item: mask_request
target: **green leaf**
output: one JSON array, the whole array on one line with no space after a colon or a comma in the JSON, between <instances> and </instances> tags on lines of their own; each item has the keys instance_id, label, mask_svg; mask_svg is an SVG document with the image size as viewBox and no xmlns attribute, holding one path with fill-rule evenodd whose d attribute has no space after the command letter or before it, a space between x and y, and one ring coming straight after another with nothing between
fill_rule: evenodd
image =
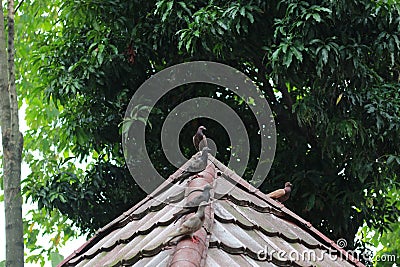
<instances>
[{"instance_id":1,"label":"green leaf","mask_svg":"<svg viewBox=\"0 0 400 267\"><path fill-rule=\"evenodd\" d=\"M303 59L302 53L299 51L294 47L292 48L291 49L291 50L297 59L297 61L298 59L301 63Z\"/></svg>"},{"instance_id":2,"label":"green leaf","mask_svg":"<svg viewBox=\"0 0 400 267\"><path fill-rule=\"evenodd\" d=\"M328 60L328 52L324 47L322 50L321 48L322 61L324 65L327 64Z\"/></svg>"},{"instance_id":3,"label":"green leaf","mask_svg":"<svg viewBox=\"0 0 400 267\"><path fill-rule=\"evenodd\" d=\"M242 7L240 10L240 15L244 17L246 12L245 9L245 7Z\"/></svg>"},{"instance_id":4,"label":"green leaf","mask_svg":"<svg viewBox=\"0 0 400 267\"><path fill-rule=\"evenodd\" d=\"M292 61L293 57L293 55L292 50L290 50L284 55L284 59L283 64L287 67L289 67Z\"/></svg>"},{"instance_id":5,"label":"green leaf","mask_svg":"<svg viewBox=\"0 0 400 267\"><path fill-rule=\"evenodd\" d=\"M391 164L396 158L396 156L392 155L390 155L387 160L387 164Z\"/></svg>"},{"instance_id":6,"label":"green leaf","mask_svg":"<svg viewBox=\"0 0 400 267\"><path fill-rule=\"evenodd\" d=\"M118 48L115 46L111 44L109 46L113 52L113 54L118 55Z\"/></svg>"},{"instance_id":7,"label":"green leaf","mask_svg":"<svg viewBox=\"0 0 400 267\"><path fill-rule=\"evenodd\" d=\"M167 7L163 14L161 21L164 22L165 22L167 18L170 14L172 12L170 12L173 6L174 1L173 3L173 1L169 1L167 4Z\"/></svg>"},{"instance_id":8,"label":"green leaf","mask_svg":"<svg viewBox=\"0 0 400 267\"><path fill-rule=\"evenodd\" d=\"M182 2L178 2L179 6L180 4L182 8L191 16L192 16L192 13L188 8L186 4L187 3Z\"/></svg>"},{"instance_id":9,"label":"green leaf","mask_svg":"<svg viewBox=\"0 0 400 267\"><path fill-rule=\"evenodd\" d=\"M55 267L64 260L64 257L60 254L57 252L51 252L50 255L51 263L52 267Z\"/></svg>"},{"instance_id":10,"label":"green leaf","mask_svg":"<svg viewBox=\"0 0 400 267\"><path fill-rule=\"evenodd\" d=\"M271 60L273 61L277 61L278 60L278 56L281 50L281 48L277 48L279 49L276 49L272 55Z\"/></svg>"},{"instance_id":11,"label":"green leaf","mask_svg":"<svg viewBox=\"0 0 400 267\"><path fill-rule=\"evenodd\" d=\"M313 194L308 198L307 205L307 210L311 210L314 206L315 202L315 195Z\"/></svg>"},{"instance_id":12,"label":"green leaf","mask_svg":"<svg viewBox=\"0 0 400 267\"><path fill-rule=\"evenodd\" d=\"M253 15L249 12L246 14L248 19L249 19L250 23L254 23L254 19Z\"/></svg>"},{"instance_id":13,"label":"green leaf","mask_svg":"<svg viewBox=\"0 0 400 267\"><path fill-rule=\"evenodd\" d=\"M66 203L67 201L64 196L60 194L58 197L62 203Z\"/></svg>"},{"instance_id":14,"label":"green leaf","mask_svg":"<svg viewBox=\"0 0 400 267\"><path fill-rule=\"evenodd\" d=\"M103 62L104 58L103 50L104 52L105 46L106 45L100 44L98 47L98 48L97 56L98 60L100 66Z\"/></svg>"},{"instance_id":15,"label":"green leaf","mask_svg":"<svg viewBox=\"0 0 400 267\"><path fill-rule=\"evenodd\" d=\"M319 14L315 13L312 15L315 21L320 22L321 20L321 18Z\"/></svg>"},{"instance_id":16,"label":"green leaf","mask_svg":"<svg viewBox=\"0 0 400 267\"><path fill-rule=\"evenodd\" d=\"M239 22L235 24L237 25L235 27L238 34L240 34L240 30L241 26Z\"/></svg>"},{"instance_id":17,"label":"green leaf","mask_svg":"<svg viewBox=\"0 0 400 267\"><path fill-rule=\"evenodd\" d=\"M197 30L193 32L193 35L197 37L200 37L200 32L201 31Z\"/></svg>"},{"instance_id":18,"label":"green leaf","mask_svg":"<svg viewBox=\"0 0 400 267\"><path fill-rule=\"evenodd\" d=\"M124 121L122 125L122 132L123 134L127 134L133 122L133 121L131 118L130 120Z\"/></svg>"},{"instance_id":19,"label":"green leaf","mask_svg":"<svg viewBox=\"0 0 400 267\"><path fill-rule=\"evenodd\" d=\"M190 47L191 49L191 45L193 38L194 37L190 37L186 40L186 44L185 47L188 52L192 51L191 50Z\"/></svg>"},{"instance_id":20,"label":"green leaf","mask_svg":"<svg viewBox=\"0 0 400 267\"><path fill-rule=\"evenodd\" d=\"M228 26L223 22L219 20L218 19L217 23L219 26L225 30L228 30Z\"/></svg>"}]
</instances>

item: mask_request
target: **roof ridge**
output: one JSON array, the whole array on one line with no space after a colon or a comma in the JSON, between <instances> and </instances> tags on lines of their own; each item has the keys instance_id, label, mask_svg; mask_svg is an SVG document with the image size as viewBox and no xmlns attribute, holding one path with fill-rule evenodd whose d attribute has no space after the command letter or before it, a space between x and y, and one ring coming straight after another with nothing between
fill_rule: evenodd
<instances>
[{"instance_id":1,"label":"roof ridge","mask_svg":"<svg viewBox=\"0 0 400 267\"><path fill-rule=\"evenodd\" d=\"M205 265L210 238L209 235L213 226L214 216L214 212L211 206L208 206L205 210L205 220L201 229L195 233L200 242L196 244L188 239L180 239L177 243L175 248L171 254L169 259L168 266L179 266L183 262L189 262L194 265L200 267ZM187 184L186 190L188 192L185 204L201 193L191 189L195 188L203 188L208 184L214 185L215 174L215 168L213 164L208 164L205 170L195 175L191 176L192 178ZM212 190L210 199L213 198L214 190ZM192 195L193 191L197 194ZM190 217L194 215L186 215Z\"/></svg>"},{"instance_id":2,"label":"roof ridge","mask_svg":"<svg viewBox=\"0 0 400 267\"><path fill-rule=\"evenodd\" d=\"M192 160L188 161L151 193L138 203L98 231L93 237L65 259L59 266L74 266L78 264L84 266L100 266L105 264L111 266L131 265L140 266L152 266L156 263L162 266L196 266L200 267L219 262L221 267L233 260L248 266L248 262L252 266L258 265L255 261L267 261L269 265L292 264L310 264L313 260L291 258L290 253L294 252L301 257L303 252L316 254L333 253L338 256L345 266L355 265L360 267L365 266L330 239L321 233L308 222L278 202L270 198L209 154L208 165L205 170L184 179L179 179ZM181 219L177 227L173 223L179 215L194 216L180 209L192 199L201 194L206 184L211 184L210 199L214 199L205 210L205 220L201 229L195 233L200 242L196 244L187 238L179 238L168 242L168 234L175 230L186 219ZM274 257L274 253L282 251L288 253L285 260ZM263 258L264 251L269 258ZM333 262L328 258L326 263ZM231 235L235 239L228 239ZM325 266L338 266L334 264Z\"/></svg>"}]
</instances>

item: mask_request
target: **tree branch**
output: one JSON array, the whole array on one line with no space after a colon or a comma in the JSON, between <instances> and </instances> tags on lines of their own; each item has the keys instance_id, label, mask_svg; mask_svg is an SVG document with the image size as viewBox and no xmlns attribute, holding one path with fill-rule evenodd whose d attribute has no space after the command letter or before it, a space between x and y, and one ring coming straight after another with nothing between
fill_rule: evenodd
<instances>
[{"instance_id":1,"label":"tree branch","mask_svg":"<svg viewBox=\"0 0 400 267\"><path fill-rule=\"evenodd\" d=\"M18 10L20 6L21 6L24 1L25 0L21 0L18 4L13 13L14 15Z\"/></svg>"}]
</instances>

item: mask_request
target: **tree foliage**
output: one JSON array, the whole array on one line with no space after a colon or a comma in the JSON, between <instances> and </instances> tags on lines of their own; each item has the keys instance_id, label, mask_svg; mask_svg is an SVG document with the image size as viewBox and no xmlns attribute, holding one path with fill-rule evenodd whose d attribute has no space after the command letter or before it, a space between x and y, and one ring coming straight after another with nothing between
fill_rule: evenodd
<instances>
[{"instance_id":1,"label":"tree foliage","mask_svg":"<svg viewBox=\"0 0 400 267\"><path fill-rule=\"evenodd\" d=\"M293 196L287 205L333 239L346 238L350 246L358 229L364 223L382 233L400 216L397 204L388 193L398 187L400 168L400 89L400 19L399 4L395 1L354 0L322 1L261 1L257 0L229 1L176 1L172 0L146 1L68 1L49 7L33 1L35 14L27 3L21 6L21 18L40 19L39 27L29 31L39 36L29 42L30 59L21 61L20 74L27 92L27 120L31 130L27 133L26 156L33 171L24 184L24 193L49 212L56 209L70 218L83 232L92 232L144 197L127 170L121 147L121 121L130 98L141 84L154 73L174 64L194 60L212 60L227 64L244 72L261 88L271 107L277 124L278 138L276 157L270 173L261 188L265 192L282 186L284 181L291 180L295 186ZM199 87L189 86L176 89L161 99L156 111L151 112L147 144L154 164L165 177L175 171L162 154L159 136L162 122L170 110L183 101L198 96L206 96L222 100L233 108L244 120L252 142L251 158L245 177L250 177L256 165L260 139L255 121L247 106L229 91L204 85ZM190 140L196 125L206 124L211 138L218 136L218 147L229 147L229 139L222 127L209 120L200 119L186 126L181 134L182 148L188 157L193 151ZM217 156L223 160L229 159L230 151L220 150ZM77 161L87 163L86 168L76 165Z\"/></svg>"},{"instance_id":2,"label":"tree foliage","mask_svg":"<svg viewBox=\"0 0 400 267\"><path fill-rule=\"evenodd\" d=\"M398 220L393 223L389 225L390 230L386 232L380 232L379 229L372 229L365 224L361 229L362 240L365 245L372 247L377 248L377 252L372 259L374 263L374 266L380 266L385 267L394 266L394 264L399 265L400 261L399 254L400 246L400 242L398 237L400 236L400 217ZM394 188L388 192L387 196L398 209L400 209L400 204L398 201L399 197L399 192L398 188Z\"/></svg>"}]
</instances>

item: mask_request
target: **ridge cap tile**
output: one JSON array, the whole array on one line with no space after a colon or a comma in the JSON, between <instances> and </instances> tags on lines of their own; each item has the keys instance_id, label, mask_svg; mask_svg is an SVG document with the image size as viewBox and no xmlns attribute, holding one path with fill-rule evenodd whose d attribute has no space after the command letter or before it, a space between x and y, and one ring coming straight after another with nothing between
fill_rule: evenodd
<instances>
[{"instance_id":1,"label":"ridge cap tile","mask_svg":"<svg viewBox=\"0 0 400 267\"><path fill-rule=\"evenodd\" d=\"M175 266L176 262L180 261L184 259L190 259L190 262L196 266L203 266L205 262L202 257L207 256L207 253L203 253L208 249L208 241L209 243L208 233L209 229L208 230L204 229L206 224L208 228L212 227L212 222L211 220L213 211L212 207L214 202L210 202L210 203L205 209L205 219L203 225L199 230L194 233L200 241L199 243L195 244L190 240L181 238L178 240L174 251L170 258L168 266ZM208 184L212 186L211 194L210 198L212 198L214 193L215 188L214 184L215 172L215 168L213 164L208 164L205 170L203 171L193 179L188 182L185 191L185 197L186 203L197 196L201 194L198 190ZM197 253L192 254L195 250Z\"/></svg>"}]
</instances>

